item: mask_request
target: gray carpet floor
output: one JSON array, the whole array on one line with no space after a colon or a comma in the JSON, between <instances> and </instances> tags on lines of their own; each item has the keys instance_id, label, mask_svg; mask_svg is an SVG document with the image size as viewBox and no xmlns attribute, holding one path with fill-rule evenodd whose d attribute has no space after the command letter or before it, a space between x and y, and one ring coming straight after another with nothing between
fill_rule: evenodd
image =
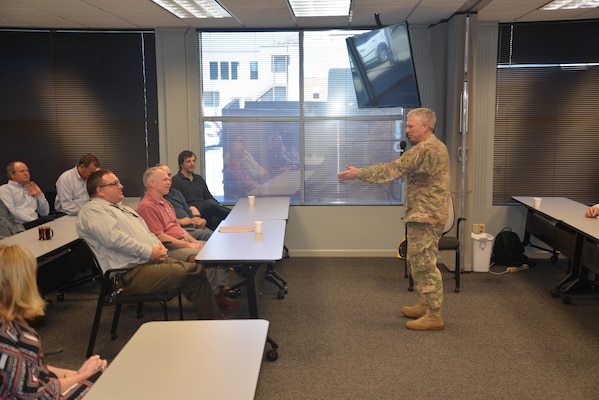
<instances>
[{"instance_id":1,"label":"gray carpet floor","mask_svg":"<svg viewBox=\"0 0 599 400\"><path fill-rule=\"evenodd\" d=\"M562 261L555 265L540 259L534 268L510 274L469 273L462 275L462 291L455 294L452 273L444 270L445 298L443 313L447 328L438 332L416 332L405 329L406 320L399 312L400 306L416 302L416 294L408 291L401 261L391 258L293 258L278 263L276 268L289 283L289 293L281 300L277 299L277 288L265 282L260 302L260 317L270 320L270 336L279 344L279 359L274 362L263 361L257 389L256 399L472 399L599 399L598 359L599 355L599 296L589 289L572 296L572 305L550 296L550 290L565 277L566 263ZM47 357L48 363L77 369L84 358L97 295L97 284L89 283L67 292L63 302L53 301L43 322L37 326L46 352L62 349L61 353ZM105 308L95 352L111 361L143 321L162 319L158 306L146 305L143 320L137 320L134 307L124 308L118 328L119 339L111 341L109 333L112 308ZM241 308L227 314L228 318L246 317L247 309L243 291ZM170 304L171 316L176 317L176 303ZM186 305L186 317L193 318L194 312Z\"/></svg>"}]
</instances>

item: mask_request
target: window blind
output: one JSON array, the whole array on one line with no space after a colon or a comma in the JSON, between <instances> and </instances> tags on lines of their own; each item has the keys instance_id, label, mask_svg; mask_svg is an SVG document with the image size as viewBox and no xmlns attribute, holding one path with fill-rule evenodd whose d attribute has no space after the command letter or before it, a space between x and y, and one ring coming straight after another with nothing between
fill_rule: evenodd
<instances>
[{"instance_id":1,"label":"window blind","mask_svg":"<svg viewBox=\"0 0 599 400\"><path fill-rule=\"evenodd\" d=\"M513 203L512 196L562 196L585 203L599 203L599 161L599 119L597 111L599 107L599 55L596 51L599 46L599 22L586 21L567 23L525 23L500 25L497 77L496 114L494 143L493 204L500 205Z\"/></svg>"},{"instance_id":2,"label":"window blind","mask_svg":"<svg viewBox=\"0 0 599 400\"><path fill-rule=\"evenodd\" d=\"M92 153L98 157L102 167L113 170L125 186L125 195L138 196L142 193L141 177L147 166L159 162L158 142L155 49L153 33L136 32L3 31L0 34L0 88L0 132L4 145L0 147L0 158L5 165L15 160L24 161L29 167L34 181L45 191L55 191L55 181L62 172L73 167L83 154Z\"/></svg>"},{"instance_id":3,"label":"window blind","mask_svg":"<svg viewBox=\"0 0 599 400\"><path fill-rule=\"evenodd\" d=\"M345 39L364 31L199 32L200 78L204 97L218 95L219 103L203 101L202 119L216 123L220 130L220 144L206 147L203 156L208 186L215 197L227 204L234 204L238 198L251 194L267 196L283 195L291 197L292 204L324 205L329 204L402 204L402 182L398 181L377 185L361 182L339 182L335 175L348 164L360 167L395 160L399 155L399 144L405 137L403 120L405 111L401 108L358 109ZM214 79L210 66L226 60L238 66L238 80ZM209 142L204 131L204 143Z\"/></svg>"}]
</instances>

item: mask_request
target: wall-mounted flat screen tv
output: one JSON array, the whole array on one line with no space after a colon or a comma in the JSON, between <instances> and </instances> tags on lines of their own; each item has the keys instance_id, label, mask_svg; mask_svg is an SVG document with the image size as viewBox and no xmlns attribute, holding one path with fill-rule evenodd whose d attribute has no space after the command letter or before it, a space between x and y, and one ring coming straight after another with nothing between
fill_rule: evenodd
<instances>
[{"instance_id":1,"label":"wall-mounted flat screen tv","mask_svg":"<svg viewBox=\"0 0 599 400\"><path fill-rule=\"evenodd\" d=\"M393 107L416 108L421 106L413 60L408 25L406 21L353 36L346 39L357 100L359 108L370 108Z\"/></svg>"}]
</instances>

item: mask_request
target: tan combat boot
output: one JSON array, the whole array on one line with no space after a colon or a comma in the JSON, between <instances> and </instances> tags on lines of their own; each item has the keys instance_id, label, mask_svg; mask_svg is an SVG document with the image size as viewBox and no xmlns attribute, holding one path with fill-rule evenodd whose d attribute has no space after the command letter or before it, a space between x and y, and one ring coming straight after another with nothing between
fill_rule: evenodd
<instances>
[{"instance_id":1,"label":"tan combat boot","mask_svg":"<svg viewBox=\"0 0 599 400\"><path fill-rule=\"evenodd\" d=\"M407 328L413 330L444 330L444 322L439 309L433 310L429 308L423 316L413 321L409 321L405 324Z\"/></svg>"},{"instance_id":2,"label":"tan combat boot","mask_svg":"<svg viewBox=\"0 0 599 400\"><path fill-rule=\"evenodd\" d=\"M419 318L425 315L428 309L428 307L426 303L422 300L420 300L419 303L413 306L403 306L400 310L403 315L409 318Z\"/></svg>"}]
</instances>

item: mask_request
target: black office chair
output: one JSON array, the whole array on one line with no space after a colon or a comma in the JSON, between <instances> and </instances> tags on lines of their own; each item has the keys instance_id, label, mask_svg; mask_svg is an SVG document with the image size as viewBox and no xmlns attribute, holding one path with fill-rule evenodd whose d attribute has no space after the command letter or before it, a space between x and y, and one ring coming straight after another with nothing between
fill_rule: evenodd
<instances>
[{"instance_id":1,"label":"black office chair","mask_svg":"<svg viewBox=\"0 0 599 400\"><path fill-rule=\"evenodd\" d=\"M66 282L62 283L57 289L57 301L64 301L65 294L68 290L90 282L96 281L100 279L102 274L97 271L89 257L89 251L86 245L80 241L76 241L67 251L66 249L64 256L60 258L61 262L61 269L67 271L72 272L72 277ZM70 268L65 270L65 266Z\"/></svg>"},{"instance_id":2,"label":"black office chair","mask_svg":"<svg viewBox=\"0 0 599 400\"><path fill-rule=\"evenodd\" d=\"M108 271L103 273L95 255L92 250L86 242L82 240L88 250L93 262L93 267L99 274L101 283L101 287L89 341L87 352L87 358L92 355L99 327L103 306L115 305L115 310L110 331L112 340L116 340L118 336L116 332L122 304L137 304L137 318L143 318L143 302L157 302L162 305L164 316L164 320L169 320L168 313L167 303L177 296L180 320L184 319L183 312L181 290L173 290L168 292L143 295L131 295L120 293L116 288L116 281L115 277L121 272L125 272L126 269L119 270L117 269Z\"/></svg>"},{"instance_id":3,"label":"black office chair","mask_svg":"<svg viewBox=\"0 0 599 400\"><path fill-rule=\"evenodd\" d=\"M460 279L461 275L460 258L461 250L460 239L460 225L467 219L463 217L455 218L455 211L452 197L450 197L450 202L448 219L444 228L443 233L438 245L439 251L445 251L447 250L455 252L455 287L454 292L460 292ZM406 230L406 235L404 240L400 243L398 251L398 257L406 260L404 266L404 276L409 279L409 285L408 290L413 291L414 284L412 275L408 272L406 254L407 256L407 227ZM449 236L447 235L452 229L457 221L456 236Z\"/></svg>"}]
</instances>

